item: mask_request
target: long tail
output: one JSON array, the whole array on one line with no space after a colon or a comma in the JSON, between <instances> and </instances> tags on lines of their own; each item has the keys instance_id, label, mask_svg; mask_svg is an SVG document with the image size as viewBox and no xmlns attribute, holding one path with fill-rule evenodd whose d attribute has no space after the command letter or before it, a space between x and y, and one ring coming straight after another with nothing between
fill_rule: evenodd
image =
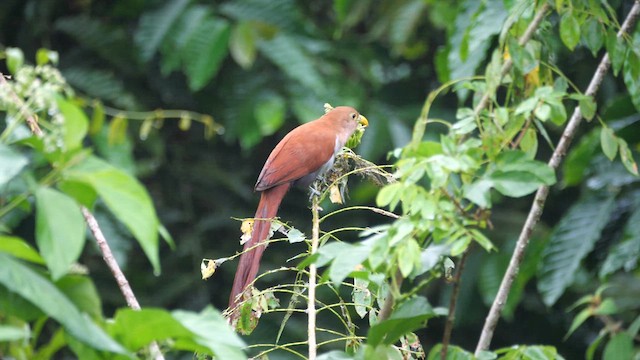
<instances>
[{"instance_id":1,"label":"long tail","mask_svg":"<svg viewBox=\"0 0 640 360\"><path fill-rule=\"evenodd\" d=\"M233 309L242 299L239 294L243 293L248 285L256 278L259 268L260 260L267 245L265 244L243 253L240 257L239 264L236 272L229 301L229 308ZM271 219L277 215L278 208L283 198L290 186L290 183L285 183L263 191L255 215L255 219ZM253 247L257 244L266 241L268 236L270 227L270 221L266 220L257 220L254 222L252 235L250 240L244 244L244 250Z\"/></svg>"}]
</instances>

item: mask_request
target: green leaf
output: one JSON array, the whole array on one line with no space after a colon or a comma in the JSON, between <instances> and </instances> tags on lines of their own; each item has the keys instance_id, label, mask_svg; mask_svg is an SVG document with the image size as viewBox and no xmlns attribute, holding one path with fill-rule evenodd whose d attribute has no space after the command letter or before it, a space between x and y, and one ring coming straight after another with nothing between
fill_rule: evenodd
<instances>
[{"instance_id":1,"label":"green leaf","mask_svg":"<svg viewBox=\"0 0 640 360\"><path fill-rule=\"evenodd\" d=\"M150 60L156 52L161 43L175 22L184 11L185 7L192 1L189 0L167 1L164 6L154 11L144 13L140 19L139 25L134 37L136 43L140 50L141 58L146 62Z\"/></svg>"},{"instance_id":2,"label":"green leaf","mask_svg":"<svg viewBox=\"0 0 640 360\"><path fill-rule=\"evenodd\" d=\"M361 317L359 318L364 318L368 314L370 309L373 304L373 300L372 293L370 289L368 289L369 281L357 278L354 278L354 285L352 293L352 297L356 313Z\"/></svg>"},{"instance_id":3,"label":"green leaf","mask_svg":"<svg viewBox=\"0 0 640 360\"><path fill-rule=\"evenodd\" d=\"M416 240L411 237L408 237L399 245L396 252L399 268L403 276L403 277L407 278L414 270L420 271L421 261L420 262L421 249ZM367 254L368 257L368 251Z\"/></svg>"},{"instance_id":4,"label":"green leaf","mask_svg":"<svg viewBox=\"0 0 640 360\"><path fill-rule=\"evenodd\" d=\"M82 146L82 142L88 131L89 123L88 119L84 112L77 106L69 101L64 100L60 98L57 102L58 107L64 118L63 137L65 145L67 150L72 150Z\"/></svg>"},{"instance_id":5,"label":"green leaf","mask_svg":"<svg viewBox=\"0 0 640 360\"><path fill-rule=\"evenodd\" d=\"M259 48L262 54L279 68L285 74L292 80L297 82L321 95L325 90L325 86L323 78L315 66L316 61L313 56L306 51L301 44L305 40L280 32L269 41L260 41Z\"/></svg>"},{"instance_id":6,"label":"green leaf","mask_svg":"<svg viewBox=\"0 0 640 360\"><path fill-rule=\"evenodd\" d=\"M593 311L589 308L588 307L584 309L573 319L573 320L569 330L568 331L564 338L565 342L567 340L566 339L570 337L577 328L584 323L587 319L593 315Z\"/></svg>"},{"instance_id":7,"label":"green leaf","mask_svg":"<svg viewBox=\"0 0 640 360\"><path fill-rule=\"evenodd\" d=\"M535 159L537 152L538 146L537 133L534 128L530 128L525 131L524 136L523 136L519 145L520 149L525 152L529 159Z\"/></svg>"},{"instance_id":8,"label":"green leaf","mask_svg":"<svg viewBox=\"0 0 640 360\"><path fill-rule=\"evenodd\" d=\"M257 51L256 42L256 33L253 28L252 23L248 21L242 21L235 25L231 33L229 46L230 54L241 67L248 70L253 64L255 60Z\"/></svg>"},{"instance_id":9,"label":"green leaf","mask_svg":"<svg viewBox=\"0 0 640 360\"><path fill-rule=\"evenodd\" d=\"M528 195L537 190L539 186L544 185L540 180L532 176L530 172L518 171L512 171L508 172L500 171L495 171L489 176L494 188L502 194L511 197L520 197Z\"/></svg>"},{"instance_id":10,"label":"green leaf","mask_svg":"<svg viewBox=\"0 0 640 360\"><path fill-rule=\"evenodd\" d=\"M96 349L117 353L124 353L125 350L87 317L82 314L64 294L49 281L28 267L6 254L0 252L0 283L8 289L24 298L64 326L67 332L75 338Z\"/></svg>"},{"instance_id":11,"label":"green leaf","mask_svg":"<svg viewBox=\"0 0 640 360\"><path fill-rule=\"evenodd\" d=\"M243 360L247 358L243 351L245 344L241 339L228 325L226 319L222 317L218 311L209 306L199 313L177 310L172 312L172 316L176 319L186 328L194 334L193 342L212 350L218 359Z\"/></svg>"},{"instance_id":12,"label":"green leaf","mask_svg":"<svg viewBox=\"0 0 640 360\"><path fill-rule=\"evenodd\" d=\"M465 198L471 201L480 207L486 209L491 207L491 197L490 190L493 186L493 182L489 180L485 179L479 179L479 180L470 184L465 184L463 188Z\"/></svg>"},{"instance_id":13,"label":"green leaf","mask_svg":"<svg viewBox=\"0 0 640 360\"><path fill-rule=\"evenodd\" d=\"M544 185L553 185L556 181L554 170L545 163L540 161L529 159L524 152L511 150L512 151L503 151L496 160L496 169L503 172L528 172L533 177L534 177Z\"/></svg>"},{"instance_id":14,"label":"green leaf","mask_svg":"<svg viewBox=\"0 0 640 360\"><path fill-rule=\"evenodd\" d=\"M353 356L350 355L340 350L334 350L327 352L317 356L316 360L354 360ZM343 1L346 2L348 1Z\"/></svg>"},{"instance_id":15,"label":"green leaf","mask_svg":"<svg viewBox=\"0 0 640 360\"><path fill-rule=\"evenodd\" d=\"M574 17L572 12L567 12L563 14L560 20L560 36L562 41L570 50L574 50L574 49L580 40L580 25L576 17Z\"/></svg>"},{"instance_id":16,"label":"green leaf","mask_svg":"<svg viewBox=\"0 0 640 360\"><path fill-rule=\"evenodd\" d=\"M633 157L633 155L626 142L623 138L618 138L619 150L621 160L626 169L632 174L638 176L638 167Z\"/></svg>"},{"instance_id":17,"label":"green leaf","mask_svg":"<svg viewBox=\"0 0 640 360\"><path fill-rule=\"evenodd\" d=\"M152 340L160 340L175 339L183 337L190 337L193 335L183 326L168 312L162 309L145 308L140 310L136 310L124 308L117 311L110 329L110 333L122 344L130 351L137 351L148 345Z\"/></svg>"},{"instance_id":18,"label":"green leaf","mask_svg":"<svg viewBox=\"0 0 640 360\"><path fill-rule=\"evenodd\" d=\"M76 181L68 180L63 180L58 183L58 189L75 199L77 202L86 207L91 208L94 204L97 198L97 194L95 190L89 185L85 183Z\"/></svg>"},{"instance_id":19,"label":"green leaf","mask_svg":"<svg viewBox=\"0 0 640 360\"><path fill-rule=\"evenodd\" d=\"M605 37L603 28L597 19L593 17L589 17L584 23L582 32L584 35L584 40L586 45L592 53L594 57L596 56L598 51L603 47Z\"/></svg>"},{"instance_id":20,"label":"green leaf","mask_svg":"<svg viewBox=\"0 0 640 360\"><path fill-rule=\"evenodd\" d=\"M184 63L184 69L188 79L189 87L192 91L198 91L208 84L211 79L215 76L228 52L228 44L230 36L230 25L228 21L222 18L213 18L209 17L202 21L187 42L185 46L183 59Z\"/></svg>"},{"instance_id":21,"label":"green leaf","mask_svg":"<svg viewBox=\"0 0 640 360\"><path fill-rule=\"evenodd\" d=\"M50 62L55 65L58 63L59 57L58 52L50 50L44 48L40 48L36 53L36 64L39 65L45 65L49 63Z\"/></svg>"},{"instance_id":22,"label":"green leaf","mask_svg":"<svg viewBox=\"0 0 640 360\"><path fill-rule=\"evenodd\" d=\"M78 204L65 194L46 187L40 187L35 191L36 207L36 241L53 279L59 279L69 271L71 265L78 259L84 246L85 240L85 223Z\"/></svg>"},{"instance_id":23,"label":"green leaf","mask_svg":"<svg viewBox=\"0 0 640 360\"><path fill-rule=\"evenodd\" d=\"M602 359L605 360L633 359L635 352L633 343L633 339L628 333L624 332L619 332L612 337L609 341L605 347Z\"/></svg>"},{"instance_id":24,"label":"green leaf","mask_svg":"<svg viewBox=\"0 0 640 360\"><path fill-rule=\"evenodd\" d=\"M295 228L291 228L287 233L286 235L289 242L290 243L295 243L304 241L306 238L304 234L299 230Z\"/></svg>"},{"instance_id":25,"label":"green leaf","mask_svg":"<svg viewBox=\"0 0 640 360\"><path fill-rule=\"evenodd\" d=\"M640 195L636 193L635 209L627 221L623 231L622 238L620 242L612 246L605 260L600 269L599 276L602 278L622 268L626 271L632 271L636 268L640 254L640 227L637 225L640 224L640 199Z\"/></svg>"},{"instance_id":26,"label":"green leaf","mask_svg":"<svg viewBox=\"0 0 640 360\"><path fill-rule=\"evenodd\" d=\"M361 244L353 245L345 243L341 243L344 245L343 250L336 255L331 264L328 272L330 280L333 282L334 286L339 287L343 280L350 274L355 271L357 266L363 263L368 257L370 252L370 248Z\"/></svg>"},{"instance_id":27,"label":"green leaf","mask_svg":"<svg viewBox=\"0 0 640 360\"><path fill-rule=\"evenodd\" d=\"M54 283L76 306L81 312L86 313L93 318L102 318L102 305L100 297L94 284L90 277L78 275L68 275Z\"/></svg>"},{"instance_id":28,"label":"green leaf","mask_svg":"<svg viewBox=\"0 0 640 360\"><path fill-rule=\"evenodd\" d=\"M611 61L614 76L617 76L625 61L625 56L627 49L626 45L623 38L617 36L616 32L612 29L608 29L607 32L606 44L607 52Z\"/></svg>"},{"instance_id":29,"label":"green leaf","mask_svg":"<svg viewBox=\"0 0 640 360\"><path fill-rule=\"evenodd\" d=\"M456 29L448 40L447 48L449 49L446 60L449 76L445 81L470 77L476 74L476 69L486 58L487 50L493 41L494 35L499 34L509 14L502 1L490 1L486 2L470 2L463 6L456 16L453 28ZM470 92L464 88L457 92L458 97L462 102ZM438 75L445 75L442 71Z\"/></svg>"},{"instance_id":30,"label":"green leaf","mask_svg":"<svg viewBox=\"0 0 640 360\"><path fill-rule=\"evenodd\" d=\"M480 245L487 251L490 251L496 248L494 246L493 244L482 232L477 229L470 229L470 230L472 234L474 242L475 241Z\"/></svg>"},{"instance_id":31,"label":"green leaf","mask_svg":"<svg viewBox=\"0 0 640 360\"><path fill-rule=\"evenodd\" d=\"M577 201L568 211L556 227L544 252L538 275L538 290L542 296L544 302L549 306L553 305L569 285L573 282L576 271L584 257L592 250L595 243L600 237L600 233L607 223L614 208L615 193L599 192L601 193L592 193Z\"/></svg>"},{"instance_id":32,"label":"green leaf","mask_svg":"<svg viewBox=\"0 0 640 360\"><path fill-rule=\"evenodd\" d=\"M597 107L595 102L591 96L587 96L579 100L579 107L582 114L585 118L588 121L592 120L595 115Z\"/></svg>"},{"instance_id":33,"label":"green leaf","mask_svg":"<svg viewBox=\"0 0 640 360\"><path fill-rule=\"evenodd\" d=\"M89 68L81 66L65 68L64 75L68 83L73 86L75 90L81 91L90 97L97 98L124 109L134 109L140 107L129 86L124 83L120 78L116 77L112 71L100 69ZM131 64L127 63L126 65L130 70Z\"/></svg>"},{"instance_id":34,"label":"green leaf","mask_svg":"<svg viewBox=\"0 0 640 360\"><path fill-rule=\"evenodd\" d=\"M8 70L12 74L16 74L19 68L23 66L24 60L24 55L21 49L18 48L8 47L4 52L6 56L6 62Z\"/></svg>"},{"instance_id":35,"label":"green leaf","mask_svg":"<svg viewBox=\"0 0 640 360\"><path fill-rule=\"evenodd\" d=\"M399 182L384 186L378 193L376 197L376 202L379 207L383 207L389 205L390 210L393 211L400 198L403 185Z\"/></svg>"},{"instance_id":36,"label":"green leaf","mask_svg":"<svg viewBox=\"0 0 640 360\"><path fill-rule=\"evenodd\" d=\"M594 130L583 136L578 143L569 153L562 165L563 181L566 186L574 186L580 184L596 151L601 143L599 136L599 132Z\"/></svg>"},{"instance_id":37,"label":"green leaf","mask_svg":"<svg viewBox=\"0 0 640 360\"><path fill-rule=\"evenodd\" d=\"M160 272L160 267L158 249L158 230L159 222L149 194L137 179L126 173L95 157L89 157L83 162L65 171L65 175L67 179L87 184L94 189L117 219L123 222L139 243L153 266L155 274Z\"/></svg>"},{"instance_id":38,"label":"green leaf","mask_svg":"<svg viewBox=\"0 0 640 360\"><path fill-rule=\"evenodd\" d=\"M375 346L380 344L391 345L395 343L401 336L420 328L425 324L427 320L437 315L425 297L416 296L401 304L391 315L388 319L372 326L369 330L367 338L370 345Z\"/></svg>"},{"instance_id":39,"label":"green leaf","mask_svg":"<svg viewBox=\"0 0 640 360\"><path fill-rule=\"evenodd\" d=\"M628 91L632 101L637 111L640 111L640 58L637 52L633 51L629 51L624 65L623 74L623 79Z\"/></svg>"},{"instance_id":40,"label":"green leaf","mask_svg":"<svg viewBox=\"0 0 640 360\"><path fill-rule=\"evenodd\" d=\"M0 235L0 251L11 255L17 258L38 264L44 264L44 261L38 252L34 248L21 238L9 236Z\"/></svg>"},{"instance_id":41,"label":"green leaf","mask_svg":"<svg viewBox=\"0 0 640 360\"><path fill-rule=\"evenodd\" d=\"M508 50L514 65L522 74L527 74L533 70L537 64L537 63L533 55L524 47L519 44L517 39L513 37L508 37L507 41L508 43Z\"/></svg>"},{"instance_id":42,"label":"green leaf","mask_svg":"<svg viewBox=\"0 0 640 360\"><path fill-rule=\"evenodd\" d=\"M10 147L4 144L0 144L0 187L3 187L25 167L28 163L28 158L24 155L16 151Z\"/></svg>"},{"instance_id":43,"label":"green leaf","mask_svg":"<svg viewBox=\"0 0 640 360\"><path fill-rule=\"evenodd\" d=\"M613 160L617 153L618 148L618 144L617 139L612 129L607 127L602 127L601 132L600 140L602 149L605 155L609 160Z\"/></svg>"}]
</instances>

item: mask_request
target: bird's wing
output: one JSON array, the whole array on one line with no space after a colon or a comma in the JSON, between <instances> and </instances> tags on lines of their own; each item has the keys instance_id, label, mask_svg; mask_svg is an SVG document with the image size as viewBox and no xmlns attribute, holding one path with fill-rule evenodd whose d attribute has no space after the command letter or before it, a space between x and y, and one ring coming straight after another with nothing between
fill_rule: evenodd
<instances>
[{"instance_id":1,"label":"bird's wing","mask_svg":"<svg viewBox=\"0 0 640 360\"><path fill-rule=\"evenodd\" d=\"M317 121L313 121L302 125L294 129L281 140L271 153L260 174L254 190L261 191L288 182L292 182L315 172L332 159L335 151L337 132L329 124Z\"/></svg>"}]
</instances>

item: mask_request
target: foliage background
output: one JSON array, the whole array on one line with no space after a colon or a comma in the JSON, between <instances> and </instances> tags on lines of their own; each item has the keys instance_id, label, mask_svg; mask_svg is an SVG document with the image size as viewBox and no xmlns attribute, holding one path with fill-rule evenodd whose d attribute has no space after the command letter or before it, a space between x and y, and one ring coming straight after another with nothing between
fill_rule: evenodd
<instances>
[{"instance_id":1,"label":"foliage background","mask_svg":"<svg viewBox=\"0 0 640 360\"><path fill-rule=\"evenodd\" d=\"M238 0L211 2L190 1L6 0L0 4L0 46L21 48L30 62L39 48L57 50L61 72L80 96L101 101L108 115L102 138L94 144L96 152L116 166L140 178L152 196L159 218L175 239L176 249L161 245L162 274L156 275L127 231L103 207L95 212L143 307L201 310L209 303L220 309L225 307L236 263L225 263L210 281L200 280L200 259L226 257L238 250L239 222L231 218L252 216L258 197L252 190L257 175L270 150L289 129L322 114L322 103L353 105L371 122L358 152L375 163L388 163L388 152L409 142L412 127L429 92L449 80L472 76L488 62L505 18L517 1L326 1L322 2ZM589 208L580 208L586 193L615 188L620 191L604 220L605 231L578 269L567 293L546 305L534 280L520 283L518 301L509 306L507 319L499 324L493 347L515 344L554 344L566 358L581 357L603 325L593 318L566 341L562 340L575 316L565 310L580 296L596 290L599 269L626 230L638 244L638 232L623 225L639 209L637 178L628 174L620 163L606 160L592 134L601 126L595 121L584 125L575 141L582 153L571 153L560 183L554 187L533 242L534 253L541 254L551 231L574 205L589 219ZM516 199L498 198L492 212L493 230L487 233L500 252L489 255L477 248L471 255L463 279L453 343L471 350L475 345L479 331L532 197ZM596 101L602 122L628 121L620 134L636 152L640 138L638 127L638 93L629 93L621 76L608 75ZM543 50L579 89L585 89L604 50L591 51L587 34L580 45L569 51L558 37ZM89 242L81 258L95 282L107 317L123 305L122 296L94 246ZM166 120L162 128L152 130L144 141L139 138L145 117L137 119L133 112L156 109L183 109L210 115L225 131L218 134L208 121ZM285 200L279 216L303 231L310 232L307 194L292 190ZM434 103L429 116L455 122L457 106L471 102L464 91L446 93ZM300 244L274 244L267 250L262 269L277 268L305 248ZM628 272L619 273L610 281L628 284L618 299L631 299L638 294L637 251ZM349 204L374 205L378 189L371 183L351 185ZM270 341L281 320L278 316L265 317L248 342ZM379 224L381 218L361 213L326 224L330 228ZM450 287L443 279L424 292L433 305L447 306ZM444 320L436 319L419 335L425 348L440 341ZM106 140L115 130L120 109L126 120L126 134L113 143ZM25 218L14 231L25 238L32 238L34 218ZM623 19L632 1L608 2L617 19ZM304 323L291 323L284 335L296 339L305 330ZM527 278L534 278L542 264L533 260L523 271ZM545 161L552 151L541 137L537 158ZM552 16L540 33L551 32L561 19ZM264 287L293 279L276 276L265 278ZM427 138L437 140L442 128L427 128ZM547 127L550 139L556 140L562 128ZM568 239L567 249L573 249L581 238L574 235ZM630 41L639 45L638 30Z\"/></svg>"}]
</instances>

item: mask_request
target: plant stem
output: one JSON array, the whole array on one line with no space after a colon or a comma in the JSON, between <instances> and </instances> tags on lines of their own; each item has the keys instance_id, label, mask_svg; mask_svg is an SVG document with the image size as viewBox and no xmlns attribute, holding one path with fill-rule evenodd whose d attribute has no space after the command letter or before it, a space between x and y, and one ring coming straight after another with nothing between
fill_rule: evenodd
<instances>
[{"instance_id":1,"label":"plant stem","mask_svg":"<svg viewBox=\"0 0 640 360\"><path fill-rule=\"evenodd\" d=\"M317 355L316 322L316 310L315 306L316 294L316 288L317 284L316 280L317 274L317 267L315 263L310 263L309 268L308 303L307 309L308 321L308 360L315 360ZM312 234L310 256L312 256L318 251L319 237L319 213L318 196L314 196L312 200L312 205L311 209L312 213Z\"/></svg>"},{"instance_id":2,"label":"plant stem","mask_svg":"<svg viewBox=\"0 0 640 360\"><path fill-rule=\"evenodd\" d=\"M443 336L441 354L441 359L444 360L447 358L448 346L449 345L454 323L455 317L455 312L460 286L461 278L464 268L467 259L471 249L469 246L465 251L458 265L457 271L453 281L453 287L451 296L449 304L449 309L446 323Z\"/></svg>"},{"instance_id":3,"label":"plant stem","mask_svg":"<svg viewBox=\"0 0 640 360\"><path fill-rule=\"evenodd\" d=\"M517 242L508 267L503 278L495 299L488 314L474 355L479 356L480 352L488 349L496 326L514 280L517 275L519 267L522 261L533 230L539 220L549 193L549 186L541 186L537 192L530 210ZM566 153L582 119L582 115L579 106L576 106L572 115L548 164L553 170L557 169ZM597 68L585 93L589 96L594 96L611 64L608 54L605 54ZM617 36L621 37L632 28L640 12L640 1L636 0L631 10L627 16Z\"/></svg>"}]
</instances>

